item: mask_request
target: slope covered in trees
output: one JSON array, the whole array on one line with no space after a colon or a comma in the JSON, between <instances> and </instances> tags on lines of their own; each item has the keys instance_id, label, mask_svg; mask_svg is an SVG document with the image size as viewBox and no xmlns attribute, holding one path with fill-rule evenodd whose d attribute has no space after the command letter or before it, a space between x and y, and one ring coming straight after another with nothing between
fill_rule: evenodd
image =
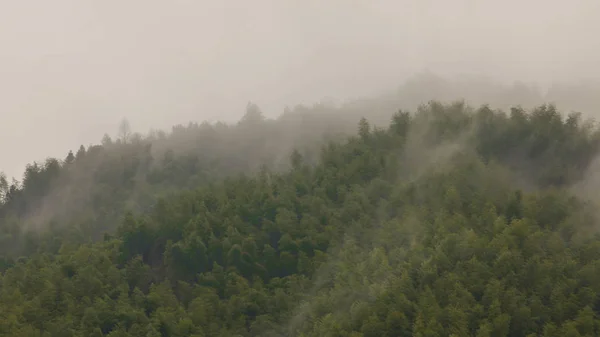
<instances>
[{"instance_id":1,"label":"slope covered in trees","mask_svg":"<svg viewBox=\"0 0 600 337\"><path fill-rule=\"evenodd\" d=\"M56 252L60 245L57 239L78 242L94 241L116 228L126 210L144 214L157 202L157 197L185 189L190 189L237 174L257 172L262 165L278 171L289 167L287 157L294 146L305 152L318 146L323 138L333 137L344 130L344 123L339 123L332 129L333 119L322 118L318 119L302 107L275 120L265 118L256 105L250 104L244 117L236 125L203 123L175 126L169 134L161 131L152 132L145 137L124 129L115 141L106 135L100 144L80 147L78 151L68 153L64 160L51 158L44 162L28 165L21 181L10 182L4 176L0 181L0 255L26 255L41 250ZM316 111L325 111L334 109L316 106Z\"/></svg>"},{"instance_id":2,"label":"slope covered in trees","mask_svg":"<svg viewBox=\"0 0 600 337\"><path fill-rule=\"evenodd\" d=\"M511 86L503 85L484 79L449 80L429 74L422 74L409 80L394 92L388 95L336 104L325 102L310 107L298 106L273 119L266 119L255 105L249 104L245 115L237 125L198 123L175 126L170 133L159 131L144 136L133 132L125 124L115 141L106 135L100 144L79 147L77 151L70 152L63 158L54 158L28 165L21 181L11 182L0 174L0 255L25 256L37 251L57 252L60 244L66 240L79 243L98 240L105 233L114 231L127 209L142 215L152 208L158 197L184 189L191 189L241 173L251 174L263 166L279 172L290 167L286 157L296 147L304 156L305 162L316 164L319 144L325 139L337 139L354 133L356 121L365 115L374 125L387 126L390 112L400 107L415 109L418 105L431 99L451 100L457 97L464 97L468 103L476 105L487 103L504 108L514 105L532 107L546 101L553 101L572 108L594 111L591 107L599 106L593 84L556 86L544 94L537 88L518 83Z\"/></svg>"},{"instance_id":3,"label":"slope covered in trees","mask_svg":"<svg viewBox=\"0 0 600 337\"><path fill-rule=\"evenodd\" d=\"M310 107L297 106L275 119L266 119L256 105L249 104L244 116L237 125L198 123L175 126L170 133L154 131L145 136L135 133L125 124L115 141L106 135L100 144L84 146L65 155L64 159L54 158L28 165L21 181L9 181L0 174L0 255L25 256L37 251L57 252L61 243L67 240L78 243L97 241L105 232L113 233L127 209L141 215L151 209L159 197L185 189L191 189L241 173L252 174L263 166L279 172L289 168L287 157L293 148L297 148L311 165L317 162L318 145L325 139L339 140L355 132L355 122L365 115L374 125L387 126L390 113L400 106L415 109L418 105L431 99L451 100L457 97L465 97L467 102L476 105L487 103L504 108L514 105L532 107L546 101L555 101L569 107L581 109L599 105L593 94L593 84L555 86L545 95L537 88L518 83L512 86L502 85L486 79L449 80L426 73L410 79L393 93L369 99L354 100L340 104L325 102Z\"/></svg>"},{"instance_id":4,"label":"slope covered in trees","mask_svg":"<svg viewBox=\"0 0 600 337\"><path fill-rule=\"evenodd\" d=\"M375 128L365 119L360 120L356 134L341 140L327 142L313 159L297 151L290 151L288 170L275 170L264 167L251 174L229 176L163 197L157 197L146 214L127 213L115 232L94 243L76 244L68 240L55 241L56 249L42 249L23 259L5 258L0 284L0 336L497 336L592 336L600 334L600 245L594 203L579 197L577 187L588 182L600 143L600 134L592 123L583 122L576 113L564 117L552 106L541 106L529 112L516 108L507 113L483 107L474 110L461 103L446 105L433 102L413 113L396 112L387 128ZM188 182L168 185L174 188L187 186Z\"/></svg>"}]
</instances>

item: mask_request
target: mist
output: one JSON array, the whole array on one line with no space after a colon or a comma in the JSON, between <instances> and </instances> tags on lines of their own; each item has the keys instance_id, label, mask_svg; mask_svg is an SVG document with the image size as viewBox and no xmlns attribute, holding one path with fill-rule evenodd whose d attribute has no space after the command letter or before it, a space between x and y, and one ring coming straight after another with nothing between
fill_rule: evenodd
<instances>
[{"instance_id":1,"label":"mist","mask_svg":"<svg viewBox=\"0 0 600 337\"><path fill-rule=\"evenodd\" d=\"M80 144L97 143L105 132L116 133L119 121L126 116L136 131L169 127L174 124L205 120L233 121L240 118L248 101L257 103L268 117L280 115L286 105L315 102L327 97L342 100L373 95L394 89L414 73L426 70L444 76L483 76L507 83L518 80L548 88L554 83L577 83L600 79L600 41L593 35L599 30L600 2L594 0L546 1L405 0L401 1L277 1L273 0L241 1L92 1L59 0L55 1L0 1L0 100L1 168L10 176L19 177L26 163L51 156L62 157Z\"/></svg>"}]
</instances>

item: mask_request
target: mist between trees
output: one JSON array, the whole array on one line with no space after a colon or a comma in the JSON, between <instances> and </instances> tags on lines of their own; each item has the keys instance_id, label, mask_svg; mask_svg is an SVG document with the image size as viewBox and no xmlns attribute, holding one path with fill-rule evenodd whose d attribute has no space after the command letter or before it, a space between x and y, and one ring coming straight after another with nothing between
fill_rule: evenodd
<instances>
[{"instance_id":1,"label":"mist between trees","mask_svg":"<svg viewBox=\"0 0 600 337\"><path fill-rule=\"evenodd\" d=\"M591 336L599 334L600 256L595 188L600 135L595 122L569 110L564 113L544 101L573 101L577 109L595 105L592 95L578 101L567 87L550 89L546 94L524 85L502 86L490 82L450 81L424 74L408 82L393 94L339 104L327 103L290 108L277 118L269 119L251 102L239 123L191 123L141 136L124 120L115 139L107 135L100 144L80 148L62 158L29 165L21 182L0 179L2 198L0 206L0 336L525 336ZM476 94L465 98L462 89Z\"/></svg>"}]
</instances>

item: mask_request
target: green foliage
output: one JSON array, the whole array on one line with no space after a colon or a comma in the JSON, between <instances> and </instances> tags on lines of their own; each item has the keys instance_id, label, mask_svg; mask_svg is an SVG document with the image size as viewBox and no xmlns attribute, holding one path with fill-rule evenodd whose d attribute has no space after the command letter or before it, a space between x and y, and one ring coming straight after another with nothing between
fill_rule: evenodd
<instances>
[{"instance_id":1,"label":"green foliage","mask_svg":"<svg viewBox=\"0 0 600 337\"><path fill-rule=\"evenodd\" d=\"M12 247L29 242L28 255L20 258L8 256L0 260L0 336L481 336L593 336L599 334L600 264L600 235L596 233L594 208L571 193L573 185L581 182L598 152L599 132L573 115L565 119L551 106L541 106L530 113L514 108L510 115L484 107L474 110L461 103L446 105L433 102L414 113L395 113L387 130L374 127L365 119L360 120L356 135L324 144L319 155L289 150L289 170L278 171L267 167L242 175L232 175L245 169L204 175L218 181L202 183L191 189L183 188L207 161L166 151L157 157L148 144L133 137L118 145L105 139L104 145L81 150L65 164L54 161L28 167L23 186L8 188L2 208L3 244L19 237ZM58 226L26 236L20 225L24 215L59 181L75 182L75 165L96 165L97 183L79 188L97 188L85 201L86 208L96 219L94 225ZM269 125L255 106L249 104L247 115L239 125L239 133ZM133 196L152 200L146 212L128 212L118 205ZM103 239L85 243L85 237L102 228L112 233ZM93 156L116 156L119 160L84 161ZM196 134L212 139L218 131L212 128ZM116 216L123 215L114 231L109 231ZM87 218L76 211L70 221ZM176 193L158 193L162 190L181 189Z\"/></svg>"}]
</instances>

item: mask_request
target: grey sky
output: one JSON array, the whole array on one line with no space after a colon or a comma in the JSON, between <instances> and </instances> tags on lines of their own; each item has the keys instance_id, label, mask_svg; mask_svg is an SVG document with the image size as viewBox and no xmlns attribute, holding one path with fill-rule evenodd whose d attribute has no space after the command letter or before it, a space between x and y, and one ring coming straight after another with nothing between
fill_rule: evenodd
<instances>
[{"instance_id":1,"label":"grey sky","mask_svg":"<svg viewBox=\"0 0 600 337\"><path fill-rule=\"evenodd\" d=\"M19 176L25 163L51 156L62 156L82 143L98 142L104 132L114 133L121 118L127 116L136 130L145 131L152 127L166 127L191 120L240 118L247 101L255 101L270 115L279 115L284 105L317 100L325 96L342 98L373 93L400 84L405 76L426 69L442 74L486 74L502 80L550 81L600 77L600 37L600 1L596 0L317 0L194 1L190 0L0 0L0 169Z\"/></svg>"}]
</instances>

